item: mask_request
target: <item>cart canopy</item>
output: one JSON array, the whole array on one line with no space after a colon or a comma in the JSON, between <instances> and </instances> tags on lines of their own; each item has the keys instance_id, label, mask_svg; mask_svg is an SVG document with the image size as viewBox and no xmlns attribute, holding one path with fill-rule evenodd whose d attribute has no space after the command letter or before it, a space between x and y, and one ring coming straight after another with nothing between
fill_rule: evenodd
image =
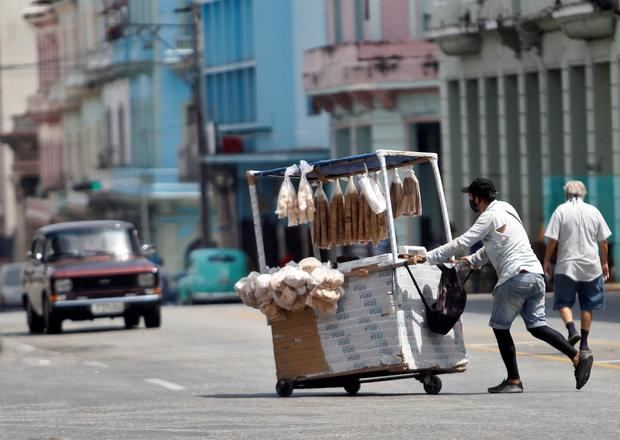
<instances>
[{"instance_id":1,"label":"cart canopy","mask_svg":"<svg viewBox=\"0 0 620 440\"><path fill-rule=\"evenodd\" d=\"M381 170L379 157L384 156L386 160L386 165L388 169L397 168L422 162L427 162L433 159L437 159L436 153L414 152L408 152L388 150L378 150L376 153L357 155L335 159L319 161L309 164L313 166L313 171L305 176L310 180L322 180L361 174L367 171L372 172ZM255 176L276 177L284 177L286 167L260 171L252 171L248 173ZM300 177L299 170L291 176L294 177Z\"/></svg>"}]
</instances>

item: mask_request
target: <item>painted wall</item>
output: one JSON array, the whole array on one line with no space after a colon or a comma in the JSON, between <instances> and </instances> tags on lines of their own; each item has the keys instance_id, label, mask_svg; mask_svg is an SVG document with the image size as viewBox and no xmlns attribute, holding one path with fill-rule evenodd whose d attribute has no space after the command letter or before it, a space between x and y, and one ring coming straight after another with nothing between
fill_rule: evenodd
<instances>
[{"instance_id":1,"label":"painted wall","mask_svg":"<svg viewBox=\"0 0 620 440\"><path fill-rule=\"evenodd\" d=\"M267 4L254 0L227 0L207 3L204 8L205 32L205 57L207 92L207 113L210 118L218 122L223 130L244 128L252 134L245 139L249 150L260 151L289 150L302 147L328 147L328 122L326 116L307 115L307 102L302 85L303 51L308 48L326 44L325 11L323 6L304 2L291 2L287 0L272 0Z\"/></svg>"},{"instance_id":2,"label":"painted wall","mask_svg":"<svg viewBox=\"0 0 620 440\"><path fill-rule=\"evenodd\" d=\"M28 65L18 69L6 69L0 70L0 131L8 131L12 129L12 122L11 115L24 113L26 109L27 97L35 92L37 85L37 69L31 64L37 59L35 34L28 24L22 17L23 9L32 2L28 0L12 0L2 2L0 17L0 65Z\"/></svg>"}]
</instances>

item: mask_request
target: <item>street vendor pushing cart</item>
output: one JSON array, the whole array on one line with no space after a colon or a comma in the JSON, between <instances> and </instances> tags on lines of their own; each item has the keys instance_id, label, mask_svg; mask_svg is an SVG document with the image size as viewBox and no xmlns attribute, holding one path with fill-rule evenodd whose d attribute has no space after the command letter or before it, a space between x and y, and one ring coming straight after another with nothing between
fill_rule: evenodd
<instances>
[{"instance_id":1,"label":"street vendor pushing cart","mask_svg":"<svg viewBox=\"0 0 620 440\"><path fill-rule=\"evenodd\" d=\"M575 370L576 388L581 389L588 381L593 362L592 354L588 352L579 352L558 332L547 325L545 317L545 285L542 266L532 250L527 234L516 211L510 204L496 199L496 190L492 180L477 178L461 191L468 194L471 209L480 215L472 227L462 235L427 253L427 259L430 265L449 260L460 249L468 249L481 240L484 246L474 254L462 258L463 265L479 267L488 261L492 263L498 275L498 281L493 294L493 306L489 325L493 328L501 355L507 371L507 378L498 385L487 389L491 393L523 393L523 386L518 369L515 346L509 330L517 315L521 315L529 332L535 337L544 341L563 353L572 360Z\"/></svg>"},{"instance_id":2,"label":"street vendor pushing cart","mask_svg":"<svg viewBox=\"0 0 620 440\"><path fill-rule=\"evenodd\" d=\"M363 383L412 377L423 383L426 393L437 394L443 387L438 375L464 372L467 362L462 326L458 315L442 333L433 330L427 309L438 297L442 272L437 266L414 264L426 250L421 246L398 246L395 222L397 218L409 218L421 215L420 185L433 182L418 182L413 166L429 166L434 180L446 238L452 238L436 153L378 150L374 153L321 161L310 164L303 162L283 168L247 172L260 272L252 272L234 286L244 303L264 313L271 327L277 379L276 390L280 396L288 396L297 388L343 387L350 394L356 394ZM290 226L310 224L300 232L310 233L315 257L273 268L267 267L256 183L259 178L282 179L275 214ZM337 258L343 247L358 243L371 243L377 251L379 242L389 243L390 252L350 261ZM320 249L330 250L331 261L321 261ZM405 177L401 183L399 168Z\"/></svg>"}]
</instances>

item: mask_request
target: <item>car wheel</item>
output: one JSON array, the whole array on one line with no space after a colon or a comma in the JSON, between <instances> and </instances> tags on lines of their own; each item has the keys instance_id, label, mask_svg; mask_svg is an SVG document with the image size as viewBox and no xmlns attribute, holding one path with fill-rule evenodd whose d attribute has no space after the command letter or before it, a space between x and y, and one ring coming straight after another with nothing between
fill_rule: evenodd
<instances>
[{"instance_id":1,"label":"car wheel","mask_svg":"<svg viewBox=\"0 0 620 440\"><path fill-rule=\"evenodd\" d=\"M45 328L45 323L44 319L40 316L33 310L32 306L28 300L26 306L27 316L27 320L29 331L34 334L39 334L43 332Z\"/></svg>"},{"instance_id":2,"label":"car wheel","mask_svg":"<svg viewBox=\"0 0 620 440\"><path fill-rule=\"evenodd\" d=\"M124 319L125 327L128 329L133 328L139 325L140 316L136 313L128 313L124 315Z\"/></svg>"},{"instance_id":3,"label":"car wheel","mask_svg":"<svg viewBox=\"0 0 620 440\"><path fill-rule=\"evenodd\" d=\"M161 323L161 309L159 304L147 312L143 315L145 326L148 328L155 328L160 327Z\"/></svg>"},{"instance_id":4,"label":"car wheel","mask_svg":"<svg viewBox=\"0 0 620 440\"><path fill-rule=\"evenodd\" d=\"M55 315L51 309L49 302L45 296L43 303L45 327L47 334L57 334L62 332L62 320Z\"/></svg>"}]
</instances>

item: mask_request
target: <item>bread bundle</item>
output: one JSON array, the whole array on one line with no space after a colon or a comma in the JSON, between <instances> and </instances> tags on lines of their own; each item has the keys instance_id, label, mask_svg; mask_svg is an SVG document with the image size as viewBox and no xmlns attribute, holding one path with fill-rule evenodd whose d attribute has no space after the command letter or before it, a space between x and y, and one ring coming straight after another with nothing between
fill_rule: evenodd
<instances>
[{"instance_id":1,"label":"bread bundle","mask_svg":"<svg viewBox=\"0 0 620 440\"><path fill-rule=\"evenodd\" d=\"M294 262L282 268L271 270L263 275L253 271L235 284L235 290L245 304L254 308L260 309L270 321L276 321L284 318L284 310L294 311L301 311L307 306L311 307L324 313L335 313L337 307L336 303L344 293L342 286L344 282L344 275L337 270L325 268L316 258L309 258L302 260L297 266Z\"/></svg>"},{"instance_id":2,"label":"bread bundle","mask_svg":"<svg viewBox=\"0 0 620 440\"><path fill-rule=\"evenodd\" d=\"M390 195L392 211L393 218L398 218L401 214L400 207L402 202L403 196L403 185L399 175L395 168L390 171Z\"/></svg>"},{"instance_id":3,"label":"bread bundle","mask_svg":"<svg viewBox=\"0 0 620 440\"><path fill-rule=\"evenodd\" d=\"M315 192L315 199L314 203L316 208L315 218L312 224L312 235L314 243L321 249L328 249L330 246L329 234L330 218L330 203L323 189L322 182L318 182L317 188Z\"/></svg>"},{"instance_id":4,"label":"bread bundle","mask_svg":"<svg viewBox=\"0 0 620 440\"><path fill-rule=\"evenodd\" d=\"M418 216L422 215L422 206L420 188L419 182L412 168L406 172L403 184L403 196L401 204L399 208L403 216Z\"/></svg>"},{"instance_id":5,"label":"bread bundle","mask_svg":"<svg viewBox=\"0 0 620 440\"><path fill-rule=\"evenodd\" d=\"M301 176L297 194L299 211L300 213L299 224L312 223L315 217L315 207L313 197L312 187L307 179L306 175L313 170L313 167L303 160L301 160L299 166Z\"/></svg>"},{"instance_id":6,"label":"bread bundle","mask_svg":"<svg viewBox=\"0 0 620 440\"><path fill-rule=\"evenodd\" d=\"M298 169L297 165L293 165L287 168L286 168L283 182L278 195L276 213L279 219L286 218L288 217L288 226L295 226L299 224L300 211L299 209L298 198L293 184L291 180L290 176L295 173Z\"/></svg>"}]
</instances>

